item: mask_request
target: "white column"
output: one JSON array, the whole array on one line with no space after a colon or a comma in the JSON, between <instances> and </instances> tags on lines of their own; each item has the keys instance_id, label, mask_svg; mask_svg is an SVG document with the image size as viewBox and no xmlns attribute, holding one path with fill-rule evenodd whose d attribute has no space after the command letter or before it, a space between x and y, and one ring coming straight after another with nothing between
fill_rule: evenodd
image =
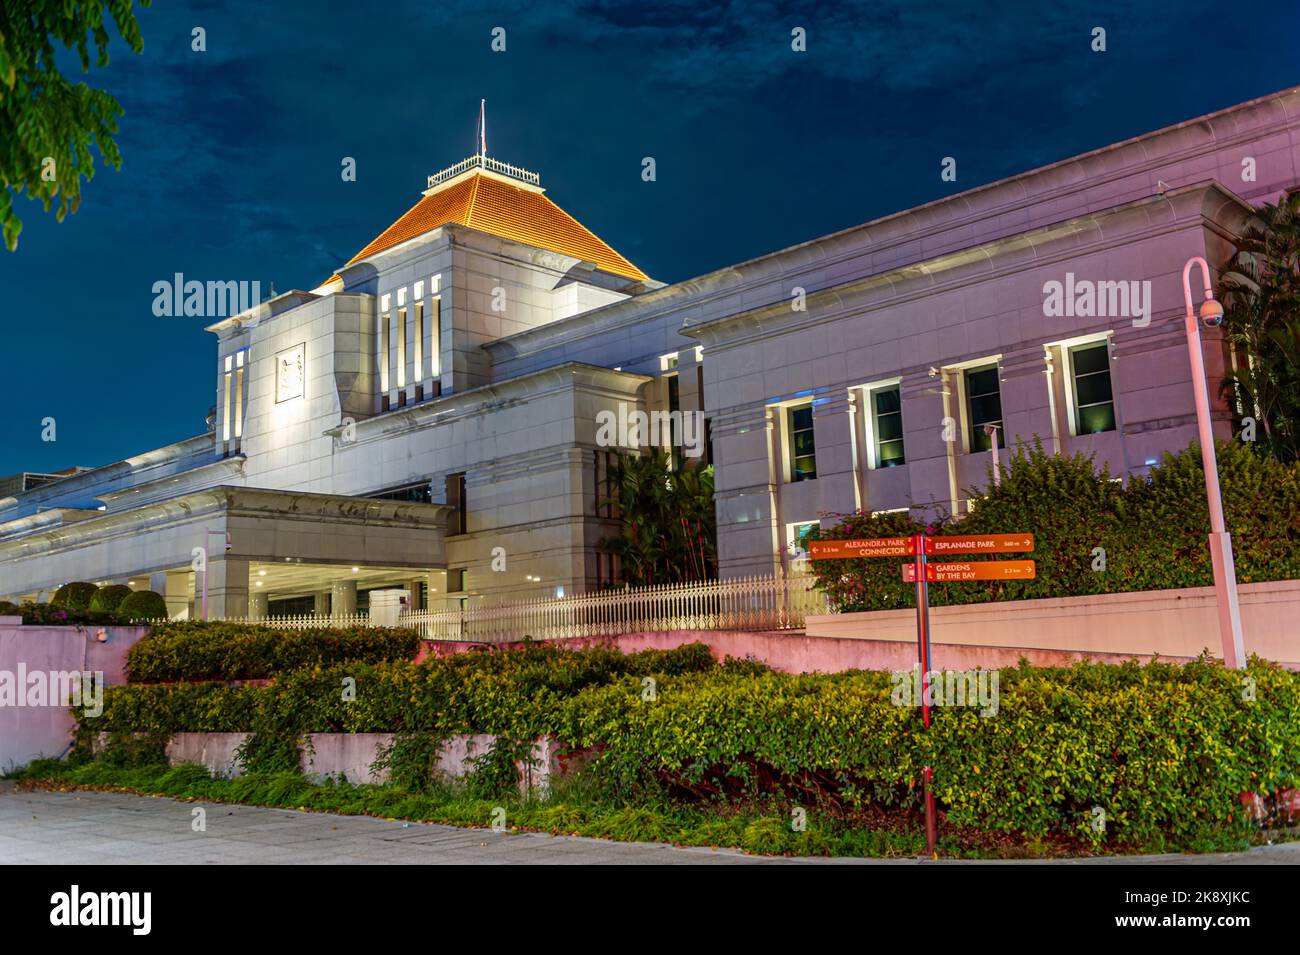
<instances>
[{"instance_id":1,"label":"white column","mask_svg":"<svg viewBox=\"0 0 1300 955\"><path fill-rule=\"evenodd\" d=\"M357 606L357 585L355 580L341 580L332 583L331 588L332 616L339 616L355 614Z\"/></svg>"}]
</instances>

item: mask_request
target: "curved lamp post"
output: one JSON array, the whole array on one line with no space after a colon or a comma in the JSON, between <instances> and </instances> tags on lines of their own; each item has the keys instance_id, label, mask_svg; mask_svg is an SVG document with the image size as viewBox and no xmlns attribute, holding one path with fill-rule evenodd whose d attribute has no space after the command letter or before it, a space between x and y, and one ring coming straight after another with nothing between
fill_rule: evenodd
<instances>
[{"instance_id":1,"label":"curved lamp post","mask_svg":"<svg viewBox=\"0 0 1300 955\"><path fill-rule=\"evenodd\" d=\"M1209 328L1222 325L1224 311L1222 305L1214 299L1208 265L1204 257L1194 256L1185 263L1182 276L1186 307L1185 321L1203 464L1206 482L1210 523L1209 544L1213 567L1220 632L1225 666L1231 669L1245 669L1245 655L1237 593L1232 543L1225 524L1211 424L1207 385L1197 316L1193 305L1190 278L1192 267L1199 265L1203 277L1205 298L1200 310L1200 318Z\"/></svg>"}]
</instances>

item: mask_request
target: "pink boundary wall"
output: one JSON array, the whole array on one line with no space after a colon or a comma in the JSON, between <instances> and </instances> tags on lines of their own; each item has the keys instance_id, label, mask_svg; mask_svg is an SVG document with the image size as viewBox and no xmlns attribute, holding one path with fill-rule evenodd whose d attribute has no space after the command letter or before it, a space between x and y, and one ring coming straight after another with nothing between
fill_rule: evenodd
<instances>
[{"instance_id":1,"label":"pink boundary wall","mask_svg":"<svg viewBox=\"0 0 1300 955\"><path fill-rule=\"evenodd\" d=\"M84 626L20 626L20 617L2 617L0 621L0 670L17 674L20 662L28 672L103 672L105 686L126 683L125 668L127 651L148 631L145 627L119 626L100 628ZM41 707L0 707L0 772L23 765L40 756L60 756L69 746L75 724L68 706L50 705ZM96 635L102 628L108 639L100 643Z\"/></svg>"},{"instance_id":2,"label":"pink boundary wall","mask_svg":"<svg viewBox=\"0 0 1300 955\"><path fill-rule=\"evenodd\" d=\"M613 636L549 640L543 642L572 649L596 646L613 648L628 653L651 649L665 650L696 642L707 644L716 659L753 657L780 671L799 673L828 673L854 669L905 670L916 664L916 641L904 641L808 636L800 631L687 631L638 633ZM1015 667L1022 657L1039 666L1069 665L1086 659L1116 663L1135 658L1133 654L1109 654L1038 649L1030 647L979 647L933 642L937 667L956 669ZM416 660L476 650L514 649L526 645L521 642L493 644L438 640L425 642Z\"/></svg>"},{"instance_id":3,"label":"pink boundary wall","mask_svg":"<svg viewBox=\"0 0 1300 955\"><path fill-rule=\"evenodd\" d=\"M1176 662L1197 658L1204 649L1221 656L1213 587L1031 600L931 608L932 640L935 667L949 669L1014 667L1022 658L1037 666L1071 665L1084 659L1111 663L1156 657ZM605 646L628 652L649 649L670 649L693 641L707 644L717 659L753 657L786 672L834 672L850 669L909 670L916 661L914 610L808 616L804 630L757 632L733 631L644 632L614 636L560 639L546 642L568 647ZM1239 595L1246 650L1291 669L1300 669L1300 580L1239 585ZM523 643L484 644L460 641L426 641L418 658L476 649L518 647Z\"/></svg>"}]
</instances>

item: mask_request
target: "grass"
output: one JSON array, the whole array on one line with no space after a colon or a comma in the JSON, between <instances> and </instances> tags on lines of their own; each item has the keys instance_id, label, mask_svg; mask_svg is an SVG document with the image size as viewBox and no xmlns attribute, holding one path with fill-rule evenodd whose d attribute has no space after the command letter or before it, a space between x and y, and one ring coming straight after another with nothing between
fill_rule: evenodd
<instances>
[{"instance_id":1,"label":"grass","mask_svg":"<svg viewBox=\"0 0 1300 955\"><path fill-rule=\"evenodd\" d=\"M853 818L807 809L804 829L795 831L790 807L770 800L736 804L713 802L685 804L668 800L646 805L617 804L600 795L592 779L581 775L557 782L547 797L484 798L466 783L438 783L416 791L393 785L358 785L342 781L314 782L296 773L247 774L232 779L215 777L197 764L116 766L97 761L75 764L40 759L17 775L22 786L58 790L85 789L168 796L183 800L262 806L479 828L490 828L504 808L506 829L642 842L662 842L683 846L726 847L764 855L835 856L882 858L915 858L926 853L920 820L907 811ZM1086 843L1028 840L1014 834L995 834L940 825L939 856L951 858L1058 858L1095 854ZM1245 847L1207 844L1202 851Z\"/></svg>"}]
</instances>

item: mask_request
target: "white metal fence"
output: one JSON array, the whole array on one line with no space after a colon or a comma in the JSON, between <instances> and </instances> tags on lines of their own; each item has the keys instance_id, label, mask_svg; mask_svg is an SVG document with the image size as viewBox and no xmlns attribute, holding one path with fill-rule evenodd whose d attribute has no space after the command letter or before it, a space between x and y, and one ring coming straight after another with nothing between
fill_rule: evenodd
<instances>
[{"instance_id":1,"label":"white metal fence","mask_svg":"<svg viewBox=\"0 0 1300 955\"><path fill-rule=\"evenodd\" d=\"M769 576L602 591L569 597L511 601L452 610L428 610L403 613L398 619L398 626L417 628L426 639L502 642L532 638L538 640L680 630L777 630L802 629L806 615L828 612L824 596L815 589L812 576ZM258 623L280 627L370 626L368 615L356 614L336 617L315 616L228 618L233 622Z\"/></svg>"}]
</instances>

